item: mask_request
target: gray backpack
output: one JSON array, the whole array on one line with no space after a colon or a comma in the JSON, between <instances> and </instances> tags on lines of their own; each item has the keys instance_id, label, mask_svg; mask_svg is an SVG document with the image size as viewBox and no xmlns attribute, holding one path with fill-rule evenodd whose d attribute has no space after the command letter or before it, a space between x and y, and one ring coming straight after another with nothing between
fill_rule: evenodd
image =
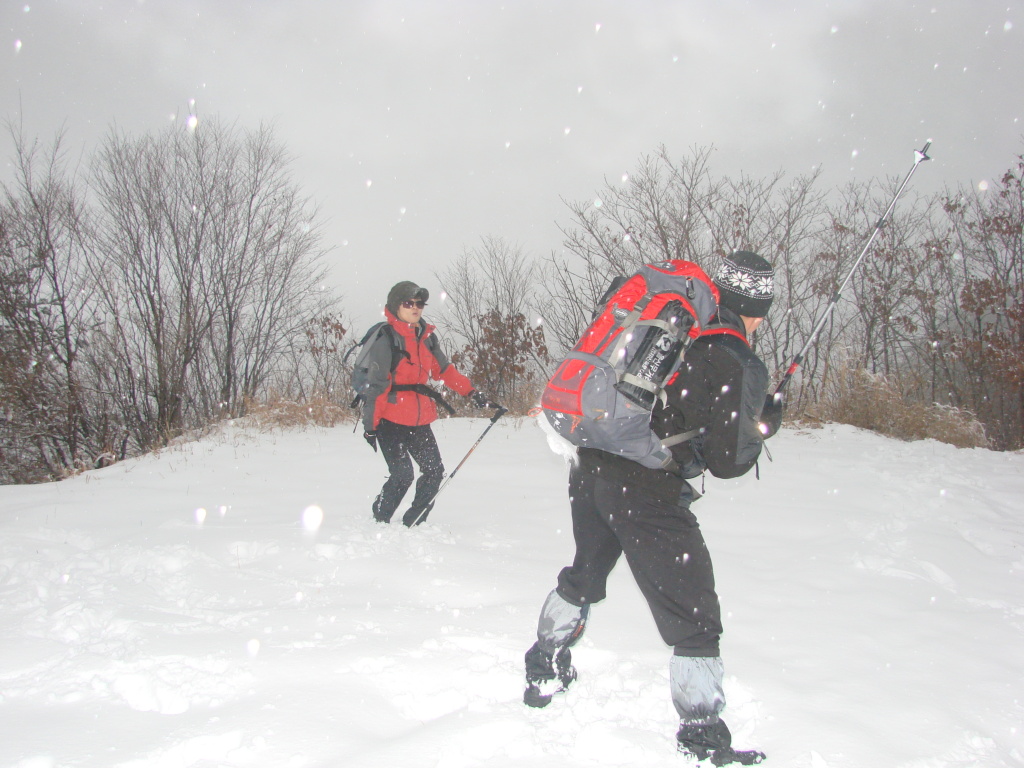
<instances>
[{"instance_id":1,"label":"gray backpack","mask_svg":"<svg viewBox=\"0 0 1024 768\"><path fill-rule=\"evenodd\" d=\"M353 363L351 378L351 386L354 396L350 406L357 409L363 400L370 383L369 378L369 355L379 335L387 335L392 351L392 357L390 371L394 372L403 355L407 355L402 341L386 321L380 321L372 326L361 339L348 351L343 359L344 364L355 350L359 350Z\"/></svg>"},{"instance_id":2,"label":"gray backpack","mask_svg":"<svg viewBox=\"0 0 1024 768\"><path fill-rule=\"evenodd\" d=\"M671 446L697 434L678 435L663 441L650 429L651 412L664 387L681 365L685 352L717 312L718 288L697 264L681 260L672 260L643 266L635 276L615 280L599 304L594 319L572 351L562 361L546 385L541 401L542 414L556 432L578 447L594 448L619 455L651 468L668 468L672 466Z\"/></svg>"},{"instance_id":3,"label":"gray backpack","mask_svg":"<svg viewBox=\"0 0 1024 768\"><path fill-rule=\"evenodd\" d=\"M360 408L371 385L369 374L371 353L379 337L386 337L391 350L391 357L389 373L393 374L403 357L409 357L404 341L388 322L380 321L372 326L361 339L348 351L343 359L343 364L356 349L360 350L354 361L351 376L351 386L354 396L350 406L354 408ZM452 415L455 411L437 391L426 385L401 385L391 384L387 391L393 392L404 391L413 391L430 398ZM430 334L426 340L426 347L437 359L448 361L441 351L436 335Z\"/></svg>"}]
</instances>

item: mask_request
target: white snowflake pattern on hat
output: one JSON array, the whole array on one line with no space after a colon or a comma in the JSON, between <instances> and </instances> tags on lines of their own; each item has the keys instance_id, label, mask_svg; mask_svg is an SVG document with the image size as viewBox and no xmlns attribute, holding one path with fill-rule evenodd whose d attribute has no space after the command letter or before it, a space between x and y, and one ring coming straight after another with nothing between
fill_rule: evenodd
<instances>
[{"instance_id":1,"label":"white snowflake pattern on hat","mask_svg":"<svg viewBox=\"0 0 1024 768\"><path fill-rule=\"evenodd\" d=\"M767 275L765 276L760 276L755 280L754 291L763 296L774 296L773 285L773 275Z\"/></svg>"},{"instance_id":2,"label":"white snowflake pattern on hat","mask_svg":"<svg viewBox=\"0 0 1024 768\"><path fill-rule=\"evenodd\" d=\"M739 294L755 298L773 296L773 275L758 275L738 268L726 260L722 265L716 281Z\"/></svg>"}]
</instances>

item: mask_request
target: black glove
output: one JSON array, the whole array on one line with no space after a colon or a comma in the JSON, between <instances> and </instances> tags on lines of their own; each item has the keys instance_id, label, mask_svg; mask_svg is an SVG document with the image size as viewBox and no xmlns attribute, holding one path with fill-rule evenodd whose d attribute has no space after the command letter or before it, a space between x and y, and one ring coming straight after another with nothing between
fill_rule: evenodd
<instances>
[{"instance_id":1,"label":"black glove","mask_svg":"<svg viewBox=\"0 0 1024 768\"><path fill-rule=\"evenodd\" d=\"M378 449L377 446L377 437L375 432L371 431L364 431L363 437L366 442L371 446L376 453Z\"/></svg>"},{"instance_id":2,"label":"black glove","mask_svg":"<svg viewBox=\"0 0 1024 768\"><path fill-rule=\"evenodd\" d=\"M781 427L782 423L785 406L785 400L782 393L769 393L766 397L758 427L764 439L766 440L775 435Z\"/></svg>"},{"instance_id":3,"label":"black glove","mask_svg":"<svg viewBox=\"0 0 1024 768\"><path fill-rule=\"evenodd\" d=\"M481 409L500 409L499 405L491 401L482 393L474 389L467 395L471 400L475 406Z\"/></svg>"}]
</instances>

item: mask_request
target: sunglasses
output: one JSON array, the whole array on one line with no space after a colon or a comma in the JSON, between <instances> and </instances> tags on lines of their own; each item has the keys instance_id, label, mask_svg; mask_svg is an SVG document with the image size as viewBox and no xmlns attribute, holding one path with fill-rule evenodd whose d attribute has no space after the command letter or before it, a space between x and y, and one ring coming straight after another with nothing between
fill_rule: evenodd
<instances>
[{"instance_id":1,"label":"sunglasses","mask_svg":"<svg viewBox=\"0 0 1024 768\"><path fill-rule=\"evenodd\" d=\"M427 306L426 301L420 300L409 300L401 302L401 306L408 309L417 308L422 309Z\"/></svg>"}]
</instances>

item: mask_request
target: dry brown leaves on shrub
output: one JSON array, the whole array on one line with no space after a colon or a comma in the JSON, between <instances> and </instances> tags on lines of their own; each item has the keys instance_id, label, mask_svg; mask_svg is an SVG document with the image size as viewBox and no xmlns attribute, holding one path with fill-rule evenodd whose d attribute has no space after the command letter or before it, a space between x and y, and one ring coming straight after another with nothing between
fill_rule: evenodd
<instances>
[{"instance_id":1,"label":"dry brown leaves on shrub","mask_svg":"<svg viewBox=\"0 0 1024 768\"><path fill-rule=\"evenodd\" d=\"M273 396L262 402L250 402L247 406L247 415L253 422L261 427L282 429L309 426L333 427L340 423L352 422L355 412L325 397L317 395L310 398L303 402Z\"/></svg>"},{"instance_id":2,"label":"dry brown leaves on shrub","mask_svg":"<svg viewBox=\"0 0 1024 768\"><path fill-rule=\"evenodd\" d=\"M902 440L932 439L959 447L988 447L989 443L982 424L969 412L950 406L915 402L907 399L897 387L883 376L873 374L863 369L848 369L837 376L831 383L830 391L812 410L812 415L823 420L849 424Z\"/></svg>"}]
</instances>

